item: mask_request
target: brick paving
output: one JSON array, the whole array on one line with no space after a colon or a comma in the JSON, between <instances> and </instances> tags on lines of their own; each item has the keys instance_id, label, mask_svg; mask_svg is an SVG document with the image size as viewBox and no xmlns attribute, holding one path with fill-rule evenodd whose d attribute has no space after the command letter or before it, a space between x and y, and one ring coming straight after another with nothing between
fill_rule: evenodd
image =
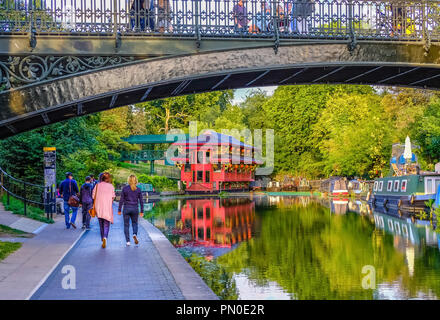
<instances>
[{"instance_id":1,"label":"brick paving","mask_svg":"<svg viewBox=\"0 0 440 320\"><path fill-rule=\"evenodd\" d=\"M149 236L144 228L140 224L138 236L140 242L139 246L135 246L132 240L130 247L126 247L123 229L123 217L116 214L117 209L114 205L114 224L111 226L106 250L101 248L99 227L97 219L92 219L92 230L86 232L78 242L64 258L44 283L34 294L30 299L53 300L67 299L82 300L97 299L101 300L116 299L146 299L150 300L161 299L165 300L172 299L184 299L182 293ZM62 279L67 275L62 273L62 268L67 265L74 266L76 273L76 289L66 290L62 288ZM78 216L77 225L80 225L82 217Z\"/></svg>"}]
</instances>

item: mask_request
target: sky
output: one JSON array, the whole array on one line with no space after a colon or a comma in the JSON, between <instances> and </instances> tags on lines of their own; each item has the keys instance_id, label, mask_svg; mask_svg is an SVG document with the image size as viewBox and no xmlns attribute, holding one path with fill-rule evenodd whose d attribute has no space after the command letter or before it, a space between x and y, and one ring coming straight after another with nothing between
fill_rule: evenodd
<instances>
[{"instance_id":1,"label":"sky","mask_svg":"<svg viewBox=\"0 0 440 320\"><path fill-rule=\"evenodd\" d=\"M235 90L234 95L233 104L238 104L244 101L246 97L247 96L254 91L260 90L266 92L267 95L272 95L277 87L278 86L268 86L266 87L249 88L239 89Z\"/></svg>"}]
</instances>

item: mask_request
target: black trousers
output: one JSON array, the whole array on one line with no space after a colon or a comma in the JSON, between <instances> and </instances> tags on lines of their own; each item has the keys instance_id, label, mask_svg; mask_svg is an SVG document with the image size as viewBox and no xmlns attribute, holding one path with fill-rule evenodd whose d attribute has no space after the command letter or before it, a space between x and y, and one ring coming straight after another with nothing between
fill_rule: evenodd
<instances>
[{"instance_id":1,"label":"black trousers","mask_svg":"<svg viewBox=\"0 0 440 320\"><path fill-rule=\"evenodd\" d=\"M82 206L82 221L83 225L84 225L88 228L90 227L90 223L91 217L89 213L87 212L92 208L93 204L91 203L83 203Z\"/></svg>"},{"instance_id":2,"label":"black trousers","mask_svg":"<svg viewBox=\"0 0 440 320\"><path fill-rule=\"evenodd\" d=\"M133 235L137 235L138 231L138 224L139 210L137 206L124 206L123 214L124 224L124 232L126 240L126 242L129 242L130 240L129 228L130 220L131 220L133 232Z\"/></svg>"}]
</instances>

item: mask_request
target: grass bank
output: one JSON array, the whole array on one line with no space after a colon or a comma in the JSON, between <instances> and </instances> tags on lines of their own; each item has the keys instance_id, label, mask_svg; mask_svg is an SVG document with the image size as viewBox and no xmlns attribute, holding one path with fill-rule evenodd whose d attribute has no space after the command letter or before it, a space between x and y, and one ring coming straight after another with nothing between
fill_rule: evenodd
<instances>
[{"instance_id":1,"label":"grass bank","mask_svg":"<svg viewBox=\"0 0 440 320\"><path fill-rule=\"evenodd\" d=\"M4 259L12 253L19 249L22 245L21 243L11 242L6 242L0 241L0 261Z\"/></svg>"},{"instance_id":2,"label":"grass bank","mask_svg":"<svg viewBox=\"0 0 440 320\"><path fill-rule=\"evenodd\" d=\"M1 200L6 210L14 213L20 215L25 216L24 213L24 203L21 201L12 197L10 197L10 203L8 206L7 202L7 198L6 194L4 194ZM37 207L31 205L27 205L27 213L26 217L43 222L48 223L52 223L55 222L51 219L47 219L44 210L41 209Z\"/></svg>"},{"instance_id":3,"label":"grass bank","mask_svg":"<svg viewBox=\"0 0 440 320\"><path fill-rule=\"evenodd\" d=\"M26 232L12 228L9 227L4 225L0 225L0 235L2 234L15 235L19 236L21 235L25 235L26 233Z\"/></svg>"}]
</instances>

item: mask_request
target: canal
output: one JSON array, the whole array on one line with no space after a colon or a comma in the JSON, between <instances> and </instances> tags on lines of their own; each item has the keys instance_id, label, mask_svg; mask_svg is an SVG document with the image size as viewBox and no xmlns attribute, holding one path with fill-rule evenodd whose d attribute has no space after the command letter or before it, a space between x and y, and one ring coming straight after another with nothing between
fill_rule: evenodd
<instances>
[{"instance_id":1,"label":"canal","mask_svg":"<svg viewBox=\"0 0 440 320\"><path fill-rule=\"evenodd\" d=\"M440 255L436 233L429 222L410 218L393 212L378 212L363 202L354 200L328 200L322 198L257 196L252 198L219 198L164 200L147 204L146 218L160 229L219 297L225 299L437 299L440 295ZM364 288L365 276L374 288Z\"/></svg>"}]
</instances>

